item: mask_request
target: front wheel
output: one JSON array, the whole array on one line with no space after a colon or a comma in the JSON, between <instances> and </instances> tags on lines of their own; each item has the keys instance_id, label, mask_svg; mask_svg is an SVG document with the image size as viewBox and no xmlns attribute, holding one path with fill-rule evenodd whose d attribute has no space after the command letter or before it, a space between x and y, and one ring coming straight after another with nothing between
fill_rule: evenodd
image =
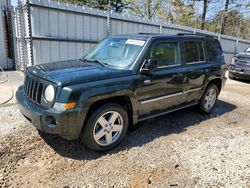
<instances>
[{"instance_id":1,"label":"front wheel","mask_svg":"<svg viewBox=\"0 0 250 188\"><path fill-rule=\"evenodd\" d=\"M216 104L218 98L219 92L219 91L218 87L214 84L209 84L202 96L200 100L199 106L202 112L206 113L210 113L212 111Z\"/></svg>"},{"instance_id":2,"label":"front wheel","mask_svg":"<svg viewBox=\"0 0 250 188\"><path fill-rule=\"evenodd\" d=\"M112 148L118 144L124 137L127 131L129 122L128 117L128 115L126 111L121 105L115 104L106 104L97 109L96 111L92 113L87 121L86 126L84 130L81 135L81 139L84 145L90 149L99 151L103 151L108 150Z\"/></svg>"}]
</instances>

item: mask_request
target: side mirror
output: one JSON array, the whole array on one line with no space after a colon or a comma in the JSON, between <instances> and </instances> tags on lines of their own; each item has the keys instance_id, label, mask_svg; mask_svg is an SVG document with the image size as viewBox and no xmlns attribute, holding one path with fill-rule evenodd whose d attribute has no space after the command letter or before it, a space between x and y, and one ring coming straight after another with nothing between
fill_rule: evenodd
<instances>
[{"instance_id":1,"label":"side mirror","mask_svg":"<svg viewBox=\"0 0 250 188\"><path fill-rule=\"evenodd\" d=\"M144 73L148 73L152 71L157 69L159 66L159 61L156 59L150 59L146 60L146 61L144 65L144 67L143 67L141 72Z\"/></svg>"}]
</instances>

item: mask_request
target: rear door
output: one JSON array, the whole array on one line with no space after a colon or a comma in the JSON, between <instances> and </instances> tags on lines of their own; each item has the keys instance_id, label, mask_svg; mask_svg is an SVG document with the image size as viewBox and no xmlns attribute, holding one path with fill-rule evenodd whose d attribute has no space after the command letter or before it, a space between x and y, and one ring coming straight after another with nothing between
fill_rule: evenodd
<instances>
[{"instance_id":1,"label":"rear door","mask_svg":"<svg viewBox=\"0 0 250 188\"><path fill-rule=\"evenodd\" d=\"M182 52L183 56L182 56L184 63L185 71L183 85L184 83L184 94L186 98L186 102L191 102L199 98L202 92L203 86L205 85L206 75L209 70L207 65L205 56L205 52L202 40L187 40L182 42Z\"/></svg>"}]
</instances>

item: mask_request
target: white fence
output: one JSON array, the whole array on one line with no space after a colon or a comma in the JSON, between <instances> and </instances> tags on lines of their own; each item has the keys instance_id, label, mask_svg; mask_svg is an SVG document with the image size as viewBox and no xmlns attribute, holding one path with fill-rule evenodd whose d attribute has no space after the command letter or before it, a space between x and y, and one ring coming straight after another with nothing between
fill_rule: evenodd
<instances>
[{"instance_id":1,"label":"white fence","mask_svg":"<svg viewBox=\"0 0 250 188\"><path fill-rule=\"evenodd\" d=\"M17 23L18 27L17 30L19 42L18 43L18 54L20 67L23 67L27 65L37 64L55 61L81 58L97 42L109 35L126 34L132 34L141 32L156 33L176 34L180 32L199 33L204 33L210 35L216 36L220 39L225 55L225 60L229 63L233 54L244 50L250 45L250 41L245 40L223 35L219 36L215 33L207 32L199 30L194 31L194 29L192 28L167 23L163 23L155 20L151 21L142 19L134 16L126 16L114 13L110 15L106 12L86 7L77 6L69 4L55 2L48 0L24 0L23 4L20 1L15 13L22 16L18 16Z\"/></svg>"}]
</instances>

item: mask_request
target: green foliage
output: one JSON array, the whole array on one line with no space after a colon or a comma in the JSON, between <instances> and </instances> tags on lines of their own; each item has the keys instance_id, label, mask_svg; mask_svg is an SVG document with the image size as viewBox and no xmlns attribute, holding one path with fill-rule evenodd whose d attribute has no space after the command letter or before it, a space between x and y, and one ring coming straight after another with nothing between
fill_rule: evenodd
<instances>
[{"instance_id":1,"label":"green foliage","mask_svg":"<svg viewBox=\"0 0 250 188\"><path fill-rule=\"evenodd\" d=\"M122 12L128 14L135 14L143 18L152 19L156 18L160 19L164 22L170 22L187 26L199 28L218 33L223 33L228 35L237 36L247 39L250 39L250 18L243 14L250 13L250 3L245 4L241 4L243 1L235 0L167 0L109 0L58 0L62 2L72 3L78 5L84 5L95 8L103 10L110 10L114 12ZM213 9L209 9L209 6L220 2L221 1L222 5L222 10L218 11L214 11ZM199 15L196 15L195 4L197 1L201 2L199 8L200 10ZM209 13L210 17L206 18ZM214 16L210 16L212 12Z\"/></svg>"},{"instance_id":2,"label":"green foliage","mask_svg":"<svg viewBox=\"0 0 250 188\"><path fill-rule=\"evenodd\" d=\"M124 7L124 2L123 4L122 0L118 0L114 1L115 0L110 0L110 6L109 4L109 0L58 0L61 2L69 3L73 4L80 5L80 6L85 5L89 7L96 8L102 10L108 10L110 9L114 11L115 12L120 12L122 11Z\"/></svg>"},{"instance_id":3,"label":"green foliage","mask_svg":"<svg viewBox=\"0 0 250 188\"><path fill-rule=\"evenodd\" d=\"M227 17L225 25L224 34L233 36L240 37L246 39L250 39L250 33L249 28L250 22L249 18L245 18L241 15L239 11L235 10L232 10L227 13ZM219 11L221 12L218 12L213 20L208 21L206 25L207 25L206 29L213 32L219 33L221 29L221 22L222 16L225 16L223 11Z\"/></svg>"},{"instance_id":4,"label":"green foliage","mask_svg":"<svg viewBox=\"0 0 250 188\"><path fill-rule=\"evenodd\" d=\"M162 6L163 0L125 0L123 1L126 5L127 10L128 9L130 13L135 13L138 15L139 15L144 18L151 19L156 17L158 16Z\"/></svg>"}]
</instances>

